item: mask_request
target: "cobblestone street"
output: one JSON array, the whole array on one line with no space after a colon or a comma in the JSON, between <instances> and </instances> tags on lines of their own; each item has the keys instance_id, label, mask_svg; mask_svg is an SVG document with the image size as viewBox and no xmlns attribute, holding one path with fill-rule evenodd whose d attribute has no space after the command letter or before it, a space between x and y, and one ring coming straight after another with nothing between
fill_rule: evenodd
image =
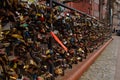
<instances>
[{"instance_id":1,"label":"cobblestone street","mask_svg":"<svg viewBox=\"0 0 120 80\"><path fill-rule=\"evenodd\" d=\"M119 76L120 70L117 69L120 67L119 60L120 56L116 56L119 54L120 54L120 49L119 51L120 47L120 37L118 36L113 36L113 40L108 46L102 53L95 62L96 63L93 63L90 67L83 75L79 80L120 80Z\"/></svg>"}]
</instances>

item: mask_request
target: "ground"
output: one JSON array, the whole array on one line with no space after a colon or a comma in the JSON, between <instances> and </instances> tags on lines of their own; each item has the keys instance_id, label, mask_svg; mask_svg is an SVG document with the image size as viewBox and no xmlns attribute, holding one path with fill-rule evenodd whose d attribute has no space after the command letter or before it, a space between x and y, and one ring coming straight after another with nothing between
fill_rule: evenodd
<instances>
[{"instance_id":1,"label":"ground","mask_svg":"<svg viewBox=\"0 0 120 80\"><path fill-rule=\"evenodd\" d=\"M79 80L120 80L120 75L119 77L120 69L119 71L120 64L118 62L120 59L120 55L119 57L120 51L120 36L113 36L113 40L108 46L102 53L98 58L90 67L83 75Z\"/></svg>"}]
</instances>

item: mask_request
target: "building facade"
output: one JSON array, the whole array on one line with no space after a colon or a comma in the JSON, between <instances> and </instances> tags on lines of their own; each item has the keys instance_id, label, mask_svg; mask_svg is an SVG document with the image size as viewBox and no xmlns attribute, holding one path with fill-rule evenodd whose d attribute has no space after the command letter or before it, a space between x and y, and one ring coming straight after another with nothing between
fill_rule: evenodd
<instances>
[{"instance_id":1,"label":"building facade","mask_svg":"<svg viewBox=\"0 0 120 80\"><path fill-rule=\"evenodd\" d=\"M107 0L77 0L73 2L69 2L67 5L74 8L79 10L85 12L85 13L95 17L96 18L102 20L105 18L107 11Z\"/></svg>"},{"instance_id":2,"label":"building facade","mask_svg":"<svg viewBox=\"0 0 120 80\"><path fill-rule=\"evenodd\" d=\"M113 19L113 27L115 30L119 30L120 28L120 1L119 0L115 0L117 1L114 3L113 16L112 15Z\"/></svg>"},{"instance_id":3,"label":"building facade","mask_svg":"<svg viewBox=\"0 0 120 80\"><path fill-rule=\"evenodd\" d=\"M95 17L95 18L99 19L100 14L99 11L99 0L77 0L79 1L71 2L67 5L71 7L72 7L86 13L87 14L88 14Z\"/></svg>"},{"instance_id":4,"label":"building facade","mask_svg":"<svg viewBox=\"0 0 120 80\"><path fill-rule=\"evenodd\" d=\"M81 11L86 13L87 14L92 15L91 8L92 10L91 4L91 0L76 0L78 1L71 2L67 4L69 6Z\"/></svg>"}]
</instances>

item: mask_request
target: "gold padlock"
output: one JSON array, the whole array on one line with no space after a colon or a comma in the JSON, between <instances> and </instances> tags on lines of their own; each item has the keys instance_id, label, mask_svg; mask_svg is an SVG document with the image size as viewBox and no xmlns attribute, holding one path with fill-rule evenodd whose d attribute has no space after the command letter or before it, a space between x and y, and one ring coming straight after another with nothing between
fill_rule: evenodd
<instances>
[{"instance_id":1,"label":"gold padlock","mask_svg":"<svg viewBox=\"0 0 120 80\"><path fill-rule=\"evenodd\" d=\"M55 73L59 75L61 75L63 72L62 68L59 68L59 67L55 69Z\"/></svg>"}]
</instances>

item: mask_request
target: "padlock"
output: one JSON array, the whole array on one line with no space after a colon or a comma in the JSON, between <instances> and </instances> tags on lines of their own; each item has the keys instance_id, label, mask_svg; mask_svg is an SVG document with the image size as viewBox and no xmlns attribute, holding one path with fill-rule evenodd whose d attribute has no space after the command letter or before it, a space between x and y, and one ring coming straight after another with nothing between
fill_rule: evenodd
<instances>
[{"instance_id":1,"label":"padlock","mask_svg":"<svg viewBox=\"0 0 120 80\"><path fill-rule=\"evenodd\" d=\"M43 14L41 14L41 16L39 18L40 21L43 22L45 21L45 18Z\"/></svg>"},{"instance_id":2,"label":"padlock","mask_svg":"<svg viewBox=\"0 0 120 80\"><path fill-rule=\"evenodd\" d=\"M55 74L60 75L64 74L63 73L63 72L62 68L59 68L59 67L55 69Z\"/></svg>"}]
</instances>

